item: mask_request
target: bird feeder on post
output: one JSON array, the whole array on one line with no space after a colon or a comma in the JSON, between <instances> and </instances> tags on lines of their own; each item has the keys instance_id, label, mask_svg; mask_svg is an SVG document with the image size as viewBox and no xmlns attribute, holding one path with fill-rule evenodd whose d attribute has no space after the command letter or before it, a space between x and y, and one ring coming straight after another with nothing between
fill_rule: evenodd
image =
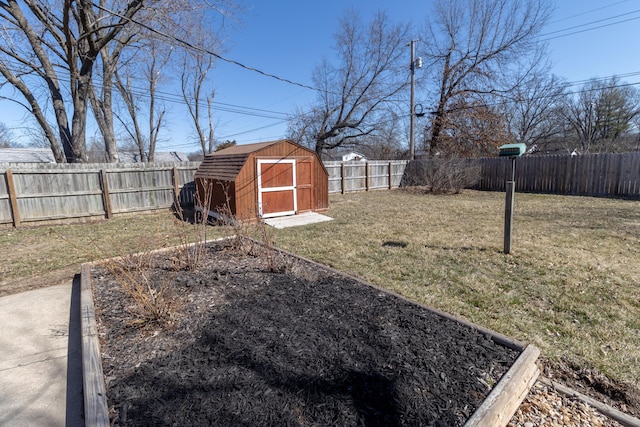
<instances>
[{"instance_id":1,"label":"bird feeder on post","mask_svg":"<svg viewBox=\"0 0 640 427\"><path fill-rule=\"evenodd\" d=\"M516 143L514 144L506 144L499 147L499 157L507 157L511 159L511 174L507 172L505 210L504 237L504 253L508 255L511 251L511 244L512 226L514 199L515 187L515 164L516 158L522 156L526 150L526 144L522 143Z\"/></svg>"}]
</instances>

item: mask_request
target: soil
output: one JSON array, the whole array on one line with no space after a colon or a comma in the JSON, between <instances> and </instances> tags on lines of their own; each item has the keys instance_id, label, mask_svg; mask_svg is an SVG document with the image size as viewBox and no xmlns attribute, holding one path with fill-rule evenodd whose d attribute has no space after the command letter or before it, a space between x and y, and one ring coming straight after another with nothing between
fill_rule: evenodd
<instances>
[{"instance_id":1,"label":"soil","mask_svg":"<svg viewBox=\"0 0 640 427\"><path fill-rule=\"evenodd\" d=\"M398 426L403 425L462 426L519 354L494 342L488 335L436 314L427 309L316 264L254 245L249 249L225 242L208 245L204 260L196 271L179 270L175 254L165 254L154 259L152 268L132 267L127 271L146 275L157 298L168 297L171 316L160 322L141 315L145 313L107 268L93 268L93 283L109 409L112 425L221 425L225 426L284 425Z\"/></svg>"}]
</instances>

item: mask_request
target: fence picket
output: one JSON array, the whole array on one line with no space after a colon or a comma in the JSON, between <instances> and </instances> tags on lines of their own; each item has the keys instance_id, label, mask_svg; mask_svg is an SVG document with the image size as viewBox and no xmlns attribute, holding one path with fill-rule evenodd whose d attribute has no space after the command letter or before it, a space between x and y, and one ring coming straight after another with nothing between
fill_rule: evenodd
<instances>
[{"instance_id":1,"label":"fence picket","mask_svg":"<svg viewBox=\"0 0 640 427\"><path fill-rule=\"evenodd\" d=\"M186 203L193 202L193 194L187 195L183 189L188 187L199 164L198 162L184 162L179 164L163 162L144 164L63 164L59 165L19 164L0 164L0 169L9 185L4 182L0 186L0 223L17 225L42 221L77 219L88 217L109 217L113 214L135 211L169 208L174 203L176 191L180 191L180 201Z\"/></svg>"},{"instance_id":2,"label":"fence picket","mask_svg":"<svg viewBox=\"0 0 640 427\"><path fill-rule=\"evenodd\" d=\"M368 162L356 161L343 162L339 161L327 161L323 163L329 174L329 193L343 193L374 190L381 189L390 189L399 187L408 161L372 161Z\"/></svg>"}]
</instances>

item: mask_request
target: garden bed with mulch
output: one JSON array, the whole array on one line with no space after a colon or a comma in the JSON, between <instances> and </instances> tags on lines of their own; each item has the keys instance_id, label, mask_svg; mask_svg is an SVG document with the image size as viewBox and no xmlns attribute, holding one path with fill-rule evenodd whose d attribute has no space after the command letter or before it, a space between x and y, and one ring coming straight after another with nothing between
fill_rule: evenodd
<instances>
[{"instance_id":1,"label":"garden bed with mulch","mask_svg":"<svg viewBox=\"0 0 640 427\"><path fill-rule=\"evenodd\" d=\"M91 274L111 425L219 425L223 426L284 425L412 425L461 426L483 402L490 390L512 365L520 353L497 342L490 335L411 302L314 263L256 245L249 248L226 241L209 244L197 271L181 270L171 252L157 253L142 273L153 290L171 298L170 315L162 322L144 319L140 309L109 268L94 266Z\"/></svg>"}]
</instances>

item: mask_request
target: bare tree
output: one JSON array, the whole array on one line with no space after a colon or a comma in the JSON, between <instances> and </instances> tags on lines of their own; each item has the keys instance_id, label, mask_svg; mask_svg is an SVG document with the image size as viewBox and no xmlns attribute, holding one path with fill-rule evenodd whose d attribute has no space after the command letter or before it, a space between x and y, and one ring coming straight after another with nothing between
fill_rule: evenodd
<instances>
[{"instance_id":1,"label":"bare tree","mask_svg":"<svg viewBox=\"0 0 640 427\"><path fill-rule=\"evenodd\" d=\"M163 2L153 1L153 8L142 8L151 0L99 0L95 2L63 0L0 0L0 73L4 78L0 85L9 84L22 94L24 101L14 100L29 111L42 129L58 161L86 162L86 125L88 105L90 104L103 137L110 162L117 159L113 118L112 83L124 51L141 40L150 34L176 42L179 37L189 42L194 25L185 25L186 17L206 30L212 38L218 38L213 21L219 16L220 27L225 27L239 9L233 0L170 0ZM151 127L157 131L161 122L158 115L150 120L156 124ZM102 81L93 85L96 68ZM157 140L157 132L149 137L149 141ZM50 126L53 117L57 126ZM60 78L61 69L66 79Z\"/></svg>"},{"instance_id":2,"label":"bare tree","mask_svg":"<svg viewBox=\"0 0 640 427\"><path fill-rule=\"evenodd\" d=\"M166 107L159 93L161 86L173 82L173 76L179 77L187 110L193 120L203 153L210 151L213 146L213 91L203 94L204 88L210 85L210 71L213 64L213 56L209 52L220 52L222 48L222 36L230 23L234 23L241 8L231 0L173 0L162 3L144 15L146 25L141 28L135 43L136 50L130 49L117 73L116 83L127 112L128 119L119 118L129 136L136 141L141 158L153 160L162 127L166 125ZM146 119L148 124L145 129L143 123ZM143 91L135 87L144 86Z\"/></svg>"},{"instance_id":3,"label":"bare tree","mask_svg":"<svg viewBox=\"0 0 640 427\"><path fill-rule=\"evenodd\" d=\"M519 84L515 85L514 89L509 95L507 101L501 103L501 109L507 121L509 131L514 137L516 141L525 143L530 146L537 146L541 151L548 142L562 133L563 124L559 118L559 110L565 97L565 85L556 75L548 74L544 68L539 72L533 73Z\"/></svg>"},{"instance_id":4,"label":"bare tree","mask_svg":"<svg viewBox=\"0 0 640 427\"><path fill-rule=\"evenodd\" d=\"M170 61L173 49L159 40L152 38L148 38L144 48L135 53L130 63L120 71L115 73L115 82L128 114L128 121L119 116L120 120L129 136L136 144L136 150L143 161L153 161L160 131L166 111L164 105L157 103L158 88L163 79L163 70ZM144 133L142 122L143 117L140 113L146 105L147 129ZM146 85L146 90L138 90L133 86L135 82Z\"/></svg>"},{"instance_id":5,"label":"bare tree","mask_svg":"<svg viewBox=\"0 0 640 427\"><path fill-rule=\"evenodd\" d=\"M213 152L214 144L214 126L212 105L215 93L213 89L205 92L205 87L207 84L207 77L213 65L213 57L207 54L200 52L189 52L184 55L183 70L181 76L181 92L187 107L188 112L192 120L203 155Z\"/></svg>"},{"instance_id":6,"label":"bare tree","mask_svg":"<svg viewBox=\"0 0 640 427\"><path fill-rule=\"evenodd\" d=\"M551 8L549 0L436 0L423 40L426 46L425 55L429 68L436 70L434 77L437 89L437 99L430 131L430 152L437 152L447 124L452 102L469 103L470 95L477 103L477 96L509 91L510 87L503 87L503 76L515 72L526 75L528 71L518 66L533 54L542 55L541 46L536 37L550 15Z\"/></svg>"},{"instance_id":7,"label":"bare tree","mask_svg":"<svg viewBox=\"0 0 640 427\"><path fill-rule=\"evenodd\" d=\"M389 118L380 124L381 128L375 133L360 140L356 148L360 152L366 157L371 160L406 159L408 155L408 150L399 137L403 133L401 129L402 123L401 117L395 112L389 112Z\"/></svg>"},{"instance_id":8,"label":"bare tree","mask_svg":"<svg viewBox=\"0 0 640 427\"><path fill-rule=\"evenodd\" d=\"M127 72L124 78L119 72L115 72L115 85L126 108L128 119L121 117L125 114L115 113L115 114L132 141L135 141L135 148L139 155L142 161L148 161L147 152L147 140L142 131L142 127L139 118L140 103L136 97L136 92L132 86L132 76Z\"/></svg>"},{"instance_id":9,"label":"bare tree","mask_svg":"<svg viewBox=\"0 0 640 427\"><path fill-rule=\"evenodd\" d=\"M578 93L566 97L561 113L568 124L578 142L580 151L584 153L591 152L597 152L618 151L622 141L629 133L633 125L633 120L640 115L640 93L631 86L620 83L619 79L614 77L608 80L598 80L594 79L585 84Z\"/></svg>"},{"instance_id":10,"label":"bare tree","mask_svg":"<svg viewBox=\"0 0 640 427\"><path fill-rule=\"evenodd\" d=\"M10 129L2 122L0 122L0 148L8 148L16 146L13 139L13 135Z\"/></svg>"},{"instance_id":11,"label":"bare tree","mask_svg":"<svg viewBox=\"0 0 640 427\"><path fill-rule=\"evenodd\" d=\"M384 13L379 12L368 25L364 25L360 18L354 11L341 18L339 29L335 37L335 47L338 62L335 66L325 59L313 71L313 82L320 91L316 105L306 113L294 117L289 124L289 134L306 145L313 145L317 152L350 144L365 136L374 134L379 128L378 123L386 119L387 106L397 101L397 95L407 87L409 74L406 70L406 44L409 39L407 25L393 25Z\"/></svg>"},{"instance_id":12,"label":"bare tree","mask_svg":"<svg viewBox=\"0 0 640 427\"><path fill-rule=\"evenodd\" d=\"M51 145L57 161L83 162L87 160L86 151L86 120L94 65L101 52L123 29L143 6L143 0L115 1L106 6L106 0L101 1L98 7L91 2L79 1L49 2L45 0L26 0L19 3L14 0L0 1L0 19L3 23L3 35L6 42L0 45L0 52L3 56L0 62L0 74L25 97L27 107L43 129ZM53 109L58 129L57 136L48 123L41 103L30 88L38 85L47 89L48 101ZM59 82L58 66L69 73L69 86L70 102L65 101L65 94ZM67 110L72 111L71 127L68 119ZM18 70L12 67L9 60L19 64ZM110 13L105 10L118 10L120 13Z\"/></svg>"},{"instance_id":13,"label":"bare tree","mask_svg":"<svg viewBox=\"0 0 640 427\"><path fill-rule=\"evenodd\" d=\"M112 163L118 162L117 144L114 127L113 94L113 86L120 56L126 45L131 41L134 33L128 33L115 40L112 48L106 47L100 51L101 73L98 73L101 78L101 84L97 85L93 81L89 92L92 109L97 123L104 140L104 152L107 162ZM92 151L96 152L95 144L95 140L90 142ZM100 90L95 87L100 85Z\"/></svg>"}]
</instances>

